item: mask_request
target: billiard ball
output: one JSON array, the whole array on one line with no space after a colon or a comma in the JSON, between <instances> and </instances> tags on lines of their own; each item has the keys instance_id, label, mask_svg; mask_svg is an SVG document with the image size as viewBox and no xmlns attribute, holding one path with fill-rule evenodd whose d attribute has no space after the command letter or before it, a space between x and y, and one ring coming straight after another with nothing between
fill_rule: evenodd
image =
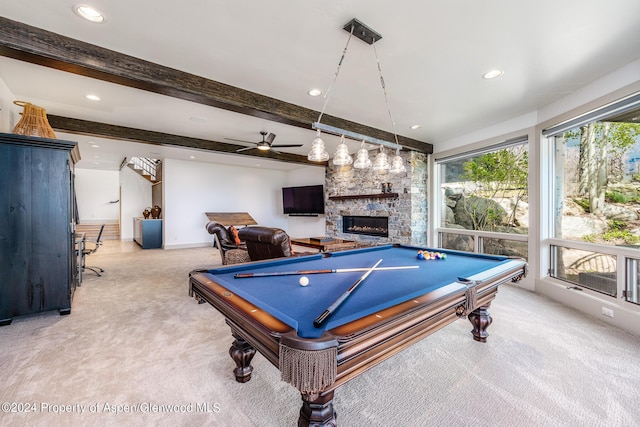
<instances>
[{"instance_id":1,"label":"billiard ball","mask_svg":"<svg viewBox=\"0 0 640 427\"><path fill-rule=\"evenodd\" d=\"M301 278L300 276L299 282L300 286L307 286L309 284L309 280L306 276L302 276Z\"/></svg>"}]
</instances>

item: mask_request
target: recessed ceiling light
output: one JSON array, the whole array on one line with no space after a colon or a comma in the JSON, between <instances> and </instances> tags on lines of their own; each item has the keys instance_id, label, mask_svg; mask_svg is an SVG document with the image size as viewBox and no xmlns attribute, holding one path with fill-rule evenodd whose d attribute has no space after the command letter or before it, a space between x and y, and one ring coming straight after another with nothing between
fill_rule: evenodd
<instances>
[{"instance_id":1,"label":"recessed ceiling light","mask_svg":"<svg viewBox=\"0 0 640 427\"><path fill-rule=\"evenodd\" d=\"M88 94L87 93L86 98L93 101L99 101L102 99L98 96L93 94Z\"/></svg>"},{"instance_id":2,"label":"recessed ceiling light","mask_svg":"<svg viewBox=\"0 0 640 427\"><path fill-rule=\"evenodd\" d=\"M92 7L87 5L82 4L80 5L76 5L73 9L76 14L85 19L92 22L96 23L100 23L104 22L105 18L101 12L96 9Z\"/></svg>"},{"instance_id":3,"label":"recessed ceiling light","mask_svg":"<svg viewBox=\"0 0 640 427\"><path fill-rule=\"evenodd\" d=\"M493 79L502 76L504 73L504 71L495 69L496 70L491 70L483 74L482 78L487 79Z\"/></svg>"},{"instance_id":4,"label":"recessed ceiling light","mask_svg":"<svg viewBox=\"0 0 640 427\"><path fill-rule=\"evenodd\" d=\"M190 159L195 159L195 156L190 156Z\"/></svg>"},{"instance_id":5,"label":"recessed ceiling light","mask_svg":"<svg viewBox=\"0 0 640 427\"><path fill-rule=\"evenodd\" d=\"M93 148L100 148L100 146L96 144L92 143L90 146Z\"/></svg>"},{"instance_id":6,"label":"recessed ceiling light","mask_svg":"<svg viewBox=\"0 0 640 427\"><path fill-rule=\"evenodd\" d=\"M409 127L411 128L409 129L416 130L421 128L421 125L416 124Z\"/></svg>"},{"instance_id":7,"label":"recessed ceiling light","mask_svg":"<svg viewBox=\"0 0 640 427\"><path fill-rule=\"evenodd\" d=\"M322 91L318 89L312 89L307 92L310 96L316 97L322 94Z\"/></svg>"}]
</instances>

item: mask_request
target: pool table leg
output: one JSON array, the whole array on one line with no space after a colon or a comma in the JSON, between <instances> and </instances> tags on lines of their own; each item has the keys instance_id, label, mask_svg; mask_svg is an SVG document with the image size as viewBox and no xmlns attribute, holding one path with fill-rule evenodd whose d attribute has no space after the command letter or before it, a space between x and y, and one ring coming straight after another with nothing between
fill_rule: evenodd
<instances>
[{"instance_id":1,"label":"pool table leg","mask_svg":"<svg viewBox=\"0 0 640 427\"><path fill-rule=\"evenodd\" d=\"M337 423L336 418L337 416L334 410L333 405L334 390L320 394L315 394L311 395L307 394L302 394L303 405L300 411L300 416L298 422L298 427L336 427Z\"/></svg>"},{"instance_id":2,"label":"pool table leg","mask_svg":"<svg viewBox=\"0 0 640 427\"><path fill-rule=\"evenodd\" d=\"M473 330L471 331L475 340L481 342L486 342L486 340L489 335L486 330L492 322L492 318L488 312L489 304L479 307L470 313L469 312L468 318L473 326Z\"/></svg>"},{"instance_id":3,"label":"pool table leg","mask_svg":"<svg viewBox=\"0 0 640 427\"><path fill-rule=\"evenodd\" d=\"M256 352L256 350L240 336L234 333L231 333L235 339L229 351L230 355L235 362L237 366L234 370L234 373L237 381L243 383L248 382L251 378L253 368L250 363Z\"/></svg>"}]
</instances>

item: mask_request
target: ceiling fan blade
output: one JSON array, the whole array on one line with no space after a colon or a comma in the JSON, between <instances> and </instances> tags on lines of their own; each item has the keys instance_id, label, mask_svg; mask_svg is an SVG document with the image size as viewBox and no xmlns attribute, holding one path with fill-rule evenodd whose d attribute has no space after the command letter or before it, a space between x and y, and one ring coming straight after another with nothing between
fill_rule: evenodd
<instances>
[{"instance_id":1,"label":"ceiling fan blade","mask_svg":"<svg viewBox=\"0 0 640 427\"><path fill-rule=\"evenodd\" d=\"M275 134L271 133L270 133L266 136L265 140L270 146L273 142L276 136Z\"/></svg>"},{"instance_id":2,"label":"ceiling fan blade","mask_svg":"<svg viewBox=\"0 0 640 427\"><path fill-rule=\"evenodd\" d=\"M270 152L271 152L278 155L282 153L278 151L272 148L271 147Z\"/></svg>"},{"instance_id":3,"label":"ceiling fan blade","mask_svg":"<svg viewBox=\"0 0 640 427\"><path fill-rule=\"evenodd\" d=\"M302 144L291 144L287 145L273 145L271 146L272 148L275 147L281 148L286 147L301 147L304 145Z\"/></svg>"},{"instance_id":4,"label":"ceiling fan blade","mask_svg":"<svg viewBox=\"0 0 640 427\"><path fill-rule=\"evenodd\" d=\"M240 152L256 148L254 147L248 147L244 148L241 148L236 150L236 152Z\"/></svg>"}]
</instances>

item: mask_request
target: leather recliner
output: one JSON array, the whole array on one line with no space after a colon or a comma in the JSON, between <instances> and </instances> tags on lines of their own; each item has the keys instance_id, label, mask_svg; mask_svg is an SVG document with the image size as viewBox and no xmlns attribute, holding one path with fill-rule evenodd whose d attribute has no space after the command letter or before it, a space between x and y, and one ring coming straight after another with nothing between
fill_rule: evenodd
<instances>
[{"instance_id":1,"label":"leather recliner","mask_svg":"<svg viewBox=\"0 0 640 427\"><path fill-rule=\"evenodd\" d=\"M247 250L246 245L242 242L237 245L230 235L228 229L218 222L210 221L206 226L207 231L211 234L215 236L214 241L214 246L219 248L222 262L225 266L227 264L226 260L226 256L227 251L236 249Z\"/></svg>"},{"instance_id":2,"label":"leather recliner","mask_svg":"<svg viewBox=\"0 0 640 427\"><path fill-rule=\"evenodd\" d=\"M283 229L258 226L248 226L240 229L238 233L240 240L245 242L251 261L256 261L275 258L288 257L292 255L290 240L288 235Z\"/></svg>"}]
</instances>

